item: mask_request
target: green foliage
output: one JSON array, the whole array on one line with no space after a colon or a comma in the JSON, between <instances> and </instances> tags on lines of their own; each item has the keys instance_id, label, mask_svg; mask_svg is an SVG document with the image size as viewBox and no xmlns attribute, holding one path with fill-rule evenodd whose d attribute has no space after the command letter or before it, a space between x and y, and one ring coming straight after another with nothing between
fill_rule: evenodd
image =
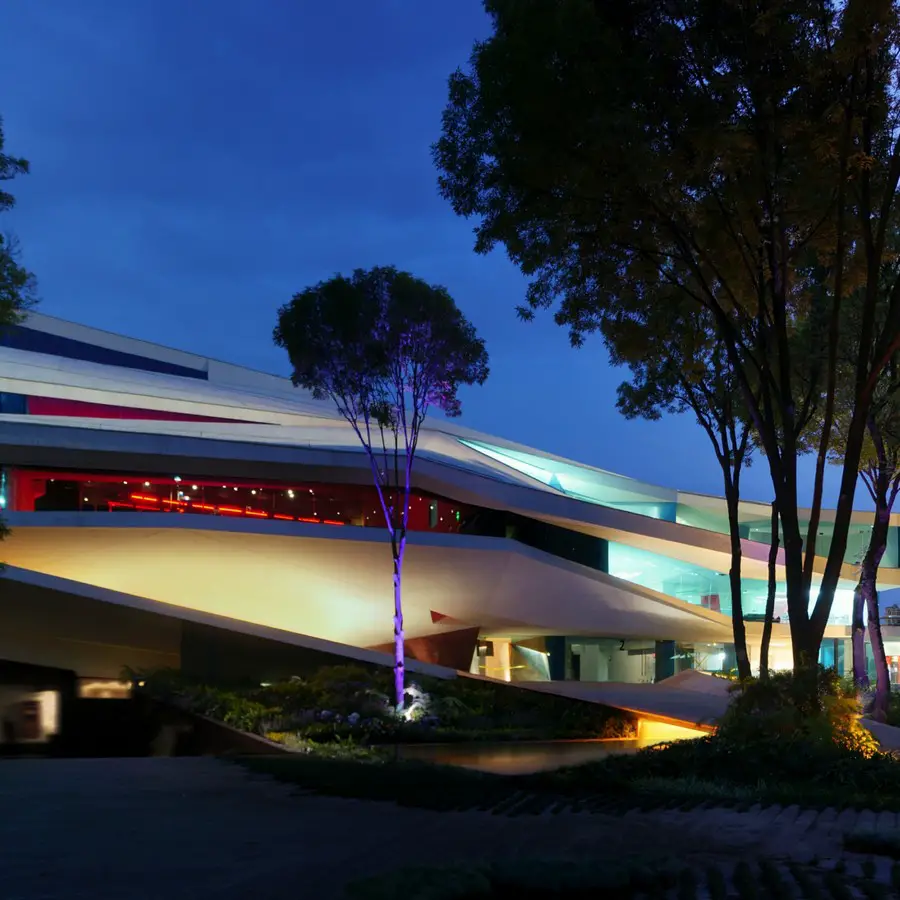
<instances>
[{"instance_id":1,"label":"green foliage","mask_svg":"<svg viewBox=\"0 0 900 900\"><path fill-rule=\"evenodd\" d=\"M4 153L5 140L3 128L3 121L0 117L0 182L11 180L18 176L29 173L29 165L27 160L11 156ZM15 199L10 193L0 190L0 213L14 207Z\"/></svg>"},{"instance_id":2,"label":"green foliage","mask_svg":"<svg viewBox=\"0 0 900 900\"><path fill-rule=\"evenodd\" d=\"M27 311L37 304L36 277L21 265L18 242L12 236L0 234L0 325L16 324L24 320Z\"/></svg>"},{"instance_id":3,"label":"green foliage","mask_svg":"<svg viewBox=\"0 0 900 900\"><path fill-rule=\"evenodd\" d=\"M267 732L264 736L271 741L281 744L293 752L313 756L317 758L345 761L365 761L372 762L387 758L386 749L372 747L361 744L351 738L336 738L330 741L318 742L291 732Z\"/></svg>"},{"instance_id":4,"label":"green foliage","mask_svg":"<svg viewBox=\"0 0 900 900\"><path fill-rule=\"evenodd\" d=\"M20 264L20 256L18 244L15 238L9 235L0 234L0 326L20 322L26 311L37 302L36 289L36 281L33 275ZM0 182L11 180L17 176L29 173L29 166L27 160L10 156L3 152L5 142L2 119L0 119ZM0 213L14 207L15 199L9 192L0 190Z\"/></svg>"},{"instance_id":5,"label":"green foliage","mask_svg":"<svg viewBox=\"0 0 900 900\"><path fill-rule=\"evenodd\" d=\"M831 669L772 672L766 680L745 683L732 688L732 701L718 728L717 743L732 752L795 756L811 753L824 761L843 754L871 757L877 752L877 742L859 722L861 712L855 691ZM764 765L762 771L771 771Z\"/></svg>"},{"instance_id":6,"label":"green foliage","mask_svg":"<svg viewBox=\"0 0 900 900\"><path fill-rule=\"evenodd\" d=\"M636 736L635 720L602 706L474 679L417 678L408 688L412 703L405 718L398 718L389 699L392 673L387 668L341 665L322 667L306 679L296 678L268 684L207 685L171 669L143 673L126 670L122 676L147 695L254 733L292 734L293 739L317 744L352 741L365 745L404 742L435 742L519 740L565 738L627 738Z\"/></svg>"},{"instance_id":7,"label":"green foliage","mask_svg":"<svg viewBox=\"0 0 900 900\"><path fill-rule=\"evenodd\" d=\"M369 270L357 270L349 277L338 275L298 293L279 311L274 343L287 350L293 367L293 382L321 398L332 397L342 414L360 427L370 421L387 430L405 430L404 405L418 418L433 404L452 417L461 411L457 391L461 385L482 384L488 376L488 359L484 344L443 286L434 286L392 267L379 267Z\"/></svg>"},{"instance_id":8,"label":"green foliage","mask_svg":"<svg viewBox=\"0 0 900 900\"><path fill-rule=\"evenodd\" d=\"M872 736L859 722L859 707L854 694L832 671L820 672L814 692L806 681L817 673L774 673L768 681L735 685L732 702L715 735L649 748L632 755L612 756L602 761L552 774L554 789L570 794L586 791L607 792L612 795L633 792L668 799L717 798L724 802L761 801L814 804L818 798L831 798L834 803L889 803L900 794L900 762L891 755L879 752Z\"/></svg>"},{"instance_id":9,"label":"green foliage","mask_svg":"<svg viewBox=\"0 0 900 900\"><path fill-rule=\"evenodd\" d=\"M771 2L678 2L557 0L550 9L539 0L486 0L493 33L475 45L467 68L453 73L435 154L441 192L459 215L475 218L476 251L487 252L500 244L531 282L519 314L528 319L549 308L577 346L597 330L610 337L620 361L640 366L645 349L650 370L624 398L634 409L656 411L679 404L658 387L716 348L726 357L761 449L768 459L786 547L800 548L803 538L797 510L797 459L812 446L819 448L816 485L821 483L833 422L815 414L835 397L842 304L861 311L866 344L851 362L852 426L826 576L811 615L809 601L813 567L791 548L785 557L791 635L797 659L813 660L827 622L846 545L863 432L875 382L900 343L900 274L891 285L889 308L876 320L877 291L871 281L891 255L886 233L897 225L897 3L778 0ZM695 334L685 316L667 337L666 313L687 306L703 323ZM805 552L813 554L821 497L816 490ZM668 337L676 363L665 371L660 346Z\"/></svg>"}]
</instances>

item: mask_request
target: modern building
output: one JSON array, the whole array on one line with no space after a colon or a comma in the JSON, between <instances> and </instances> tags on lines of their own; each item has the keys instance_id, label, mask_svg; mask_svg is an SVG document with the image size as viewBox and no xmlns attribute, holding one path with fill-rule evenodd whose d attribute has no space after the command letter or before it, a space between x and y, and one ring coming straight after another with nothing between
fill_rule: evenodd
<instances>
[{"instance_id":1,"label":"modern building","mask_svg":"<svg viewBox=\"0 0 900 900\"><path fill-rule=\"evenodd\" d=\"M82 693L113 691L122 670L239 660L252 651L274 660L276 644L355 654L388 646L393 632L390 554L367 459L356 437L328 402L316 401L285 379L36 314L0 335L0 502L13 533L1 546L7 566L0 588L0 661L76 672ZM419 660L511 680L654 681L690 667L719 671L733 666L727 525L723 500L655 486L468 430L435 415L426 422L417 454L404 585L407 649ZM745 579L743 602L753 658L757 656L766 591L769 506L747 502L741 506ZM843 668L849 659L848 630L855 566L868 541L871 513L857 514L822 659ZM895 516L881 572L882 588L900 585L900 530ZM789 624L780 592L772 664L789 664ZM900 658L900 628L885 629L895 679ZM820 529L823 551L830 537L827 514Z\"/></svg>"}]
</instances>

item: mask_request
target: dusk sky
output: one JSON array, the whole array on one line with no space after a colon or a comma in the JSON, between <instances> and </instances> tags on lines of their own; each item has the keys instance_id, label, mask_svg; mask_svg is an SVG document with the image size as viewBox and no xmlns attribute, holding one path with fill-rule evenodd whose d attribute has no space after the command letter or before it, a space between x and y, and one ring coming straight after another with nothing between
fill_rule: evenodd
<instances>
[{"instance_id":1,"label":"dusk sky","mask_svg":"<svg viewBox=\"0 0 900 900\"><path fill-rule=\"evenodd\" d=\"M526 283L501 250L486 258L473 254L472 223L457 218L438 194L429 145L438 137L448 75L467 60L473 41L489 34L480 0L264 0L4 0L0 9L0 82L8 152L31 160L32 174L11 184L19 204L0 224L20 237L26 263L40 279L41 312L287 376L287 359L270 341L277 307L306 285L354 268L390 263L447 287L487 342L493 372L486 386L464 393L464 425L598 466L672 487L721 494L721 478L706 438L688 415L654 423L625 421L615 410L615 389L626 373L611 369L599 340L575 352L548 312L529 325L515 319ZM764 460L745 475L745 497L766 500L772 495Z\"/></svg>"}]
</instances>

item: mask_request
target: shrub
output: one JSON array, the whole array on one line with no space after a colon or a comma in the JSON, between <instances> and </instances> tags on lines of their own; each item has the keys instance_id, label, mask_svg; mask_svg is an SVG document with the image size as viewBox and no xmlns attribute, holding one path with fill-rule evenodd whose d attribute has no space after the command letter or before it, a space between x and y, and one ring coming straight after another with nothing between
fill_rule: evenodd
<instances>
[{"instance_id":1,"label":"shrub","mask_svg":"<svg viewBox=\"0 0 900 900\"><path fill-rule=\"evenodd\" d=\"M817 760L836 758L845 752L867 758L877 754L878 744L860 722L861 708L854 689L841 680L832 669L772 673L766 681L753 681L738 685L732 689L732 702L719 724L717 742L725 749L762 754L766 762L775 752L780 757L809 753Z\"/></svg>"}]
</instances>

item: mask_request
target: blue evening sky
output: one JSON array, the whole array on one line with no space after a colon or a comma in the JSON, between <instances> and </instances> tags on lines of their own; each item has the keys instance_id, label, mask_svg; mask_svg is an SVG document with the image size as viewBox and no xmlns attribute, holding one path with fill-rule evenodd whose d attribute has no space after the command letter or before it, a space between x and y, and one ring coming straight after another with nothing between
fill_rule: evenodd
<instances>
[{"instance_id":1,"label":"blue evening sky","mask_svg":"<svg viewBox=\"0 0 900 900\"><path fill-rule=\"evenodd\" d=\"M515 318L526 284L501 251L482 258L472 252L472 224L456 217L438 194L429 146L438 136L448 74L466 62L473 41L489 33L480 0L264 0L4 0L0 9L0 81L8 152L29 158L33 174L12 184L19 204L2 225L19 233L27 263L40 279L41 312L277 373L289 374L285 357L270 343L276 308L304 286L352 268L391 263L448 288L487 342L493 369L487 385L464 394L464 422L468 426L653 483L721 494L720 475L705 436L687 415L654 423L625 421L615 410L615 389L624 374L610 368L599 341L575 352L548 313L530 325ZM763 460L746 473L745 496L765 500L771 496Z\"/></svg>"}]
</instances>

